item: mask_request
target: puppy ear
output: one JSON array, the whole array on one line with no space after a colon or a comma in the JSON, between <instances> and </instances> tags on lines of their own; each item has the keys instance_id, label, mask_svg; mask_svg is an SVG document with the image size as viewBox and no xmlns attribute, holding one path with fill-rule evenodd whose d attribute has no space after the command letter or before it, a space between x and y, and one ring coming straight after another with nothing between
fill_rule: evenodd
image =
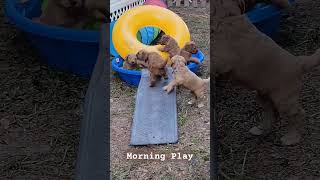
<instances>
[{"instance_id":1,"label":"puppy ear","mask_svg":"<svg viewBox=\"0 0 320 180\"><path fill-rule=\"evenodd\" d=\"M195 42L194 43L192 40L190 44L192 48L197 48Z\"/></svg>"},{"instance_id":2,"label":"puppy ear","mask_svg":"<svg viewBox=\"0 0 320 180\"><path fill-rule=\"evenodd\" d=\"M128 62L129 59L129 55L127 55L124 60L124 61Z\"/></svg>"},{"instance_id":3,"label":"puppy ear","mask_svg":"<svg viewBox=\"0 0 320 180\"><path fill-rule=\"evenodd\" d=\"M168 65L173 68L175 68L175 64L173 60L172 62L172 59L169 59L168 61Z\"/></svg>"},{"instance_id":4,"label":"puppy ear","mask_svg":"<svg viewBox=\"0 0 320 180\"><path fill-rule=\"evenodd\" d=\"M172 62L171 65L171 66L174 70L175 68L176 70L177 64Z\"/></svg>"},{"instance_id":5,"label":"puppy ear","mask_svg":"<svg viewBox=\"0 0 320 180\"><path fill-rule=\"evenodd\" d=\"M187 61L184 57L183 60L182 60L184 64L187 64Z\"/></svg>"},{"instance_id":6,"label":"puppy ear","mask_svg":"<svg viewBox=\"0 0 320 180\"><path fill-rule=\"evenodd\" d=\"M140 52L142 51L138 51L136 54L137 59L142 60L140 59L141 57L141 53Z\"/></svg>"},{"instance_id":7,"label":"puppy ear","mask_svg":"<svg viewBox=\"0 0 320 180\"><path fill-rule=\"evenodd\" d=\"M143 56L146 62L147 62L149 58L148 59L149 52L145 51L143 51Z\"/></svg>"}]
</instances>

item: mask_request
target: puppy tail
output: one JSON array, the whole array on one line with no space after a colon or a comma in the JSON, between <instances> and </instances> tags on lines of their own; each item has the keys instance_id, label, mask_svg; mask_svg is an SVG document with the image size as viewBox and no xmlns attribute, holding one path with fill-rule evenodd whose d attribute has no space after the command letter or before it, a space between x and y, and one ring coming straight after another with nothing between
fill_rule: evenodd
<instances>
[{"instance_id":1,"label":"puppy tail","mask_svg":"<svg viewBox=\"0 0 320 180\"><path fill-rule=\"evenodd\" d=\"M300 56L299 60L302 64L302 68L304 72L308 72L313 69L319 66L320 66L320 49L318 49L313 55L309 56Z\"/></svg>"}]
</instances>

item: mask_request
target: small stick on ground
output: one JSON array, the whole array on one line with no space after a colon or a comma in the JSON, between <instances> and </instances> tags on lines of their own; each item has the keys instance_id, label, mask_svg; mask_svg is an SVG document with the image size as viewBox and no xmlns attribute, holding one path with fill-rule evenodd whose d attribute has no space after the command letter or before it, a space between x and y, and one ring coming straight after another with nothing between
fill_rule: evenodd
<instances>
[{"instance_id":1,"label":"small stick on ground","mask_svg":"<svg viewBox=\"0 0 320 180\"><path fill-rule=\"evenodd\" d=\"M244 169L245 165L248 152L248 149L246 149L246 151L243 162L242 166L241 175L242 177L244 174Z\"/></svg>"},{"instance_id":2,"label":"small stick on ground","mask_svg":"<svg viewBox=\"0 0 320 180\"><path fill-rule=\"evenodd\" d=\"M62 166L65 160L67 153L67 152L69 148L69 146L67 146L64 153L63 159L60 165L61 166Z\"/></svg>"}]
</instances>

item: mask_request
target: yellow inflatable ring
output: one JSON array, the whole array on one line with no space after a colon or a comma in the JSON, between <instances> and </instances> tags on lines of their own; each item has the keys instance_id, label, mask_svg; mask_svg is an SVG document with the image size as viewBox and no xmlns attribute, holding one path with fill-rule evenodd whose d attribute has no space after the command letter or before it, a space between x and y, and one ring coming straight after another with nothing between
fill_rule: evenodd
<instances>
[{"instance_id":1,"label":"yellow inflatable ring","mask_svg":"<svg viewBox=\"0 0 320 180\"><path fill-rule=\"evenodd\" d=\"M187 26L183 20L176 14L168 9L157 6L148 5L141 6L135 7L129 10L122 14L115 24L113 29L112 36L112 40L115 48L121 57L124 58L129 54L135 54L139 51L143 49L149 52L158 52L166 61L168 54L158 50L159 45L152 46L148 46L138 41L137 36L137 32L142 28L149 26L157 27L161 29L166 34L174 38L177 42L181 49L185 44L185 43L190 41L190 35L189 30Z\"/></svg>"}]
</instances>

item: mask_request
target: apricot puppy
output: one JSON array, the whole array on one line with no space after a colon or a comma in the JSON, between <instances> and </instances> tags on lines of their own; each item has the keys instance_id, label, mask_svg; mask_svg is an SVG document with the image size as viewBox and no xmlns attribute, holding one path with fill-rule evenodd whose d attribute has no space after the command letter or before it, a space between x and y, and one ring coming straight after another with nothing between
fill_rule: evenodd
<instances>
[{"instance_id":1,"label":"apricot puppy","mask_svg":"<svg viewBox=\"0 0 320 180\"><path fill-rule=\"evenodd\" d=\"M137 61L137 56L134 54L129 54L124 60L123 68L125 69L132 70L138 68L140 64L138 63L142 61Z\"/></svg>"},{"instance_id":2,"label":"apricot puppy","mask_svg":"<svg viewBox=\"0 0 320 180\"><path fill-rule=\"evenodd\" d=\"M47 6L44 10L40 17L32 19L36 22L43 23L52 26L59 26L67 28L83 28L86 24L94 22L105 22L107 17L106 13L107 1L93 0L81 1L83 0L48 0Z\"/></svg>"},{"instance_id":3,"label":"apricot puppy","mask_svg":"<svg viewBox=\"0 0 320 180\"><path fill-rule=\"evenodd\" d=\"M174 71L173 72L173 79L168 85L163 87L163 89L169 93L172 91L175 86L182 86L191 91L195 98L187 103L192 104L196 101L198 102L198 107L200 108L204 106L203 102L205 98L205 93L207 88L210 81L210 77L209 79L202 79L195 74L186 67L184 57L180 56L181 55L177 55L172 58L171 59L173 63L172 67L173 67Z\"/></svg>"},{"instance_id":4,"label":"apricot puppy","mask_svg":"<svg viewBox=\"0 0 320 180\"><path fill-rule=\"evenodd\" d=\"M168 79L168 77L166 71L166 62L158 53L154 52L148 52L144 50L140 50L137 54L138 63L143 64L147 67L150 72L150 85L148 86L152 87L156 85L155 84L157 80L158 77L163 77L164 79Z\"/></svg>"},{"instance_id":5,"label":"apricot puppy","mask_svg":"<svg viewBox=\"0 0 320 180\"><path fill-rule=\"evenodd\" d=\"M159 41L159 45L160 44L164 46L159 47L159 50L163 52L167 52L168 53L170 58L171 58L176 55L178 55L180 51L180 46L179 48L178 44L175 39L174 39L168 35L163 35Z\"/></svg>"},{"instance_id":6,"label":"apricot puppy","mask_svg":"<svg viewBox=\"0 0 320 180\"><path fill-rule=\"evenodd\" d=\"M187 42L183 48L181 50L178 45L178 44L175 39L174 39L168 35L163 35L158 43L164 46L159 47L159 50L163 52L167 52L169 55L170 59L168 59L168 63L166 63L170 66L172 65L171 58L176 55L180 55L184 57L186 61L186 64L190 62L193 62L197 64L200 64L200 61L196 58L192 57L192 53L193 54L197 53L198 50L194 42L193 41Z\"/></svg>"},{"instance_id":7,"label":"apricot puppy","mask_svg":"<svg viewBox=\"0 0 320 180\"><path fill-rule=\"evenodd\" d=\"M184 47L180 50L179 55L184 57L187 63L192 62L197 63L195 64L200 64L200 63L199 59L192 57L192 54L194 54L198 52L198 50L194 42L192 41L188 42L187 42Z\"/></svg>"},{"instance_id":8,"label":"apricot puppy","mask_svg":"<svg viewBox=\"0 0 320 180\"><path fill-rule=\"evenodd\" d=\"M257 98L264 110L262 122L251 129L250 133L257 135L267 134L271 131L274 123L279 117L288 122L288 130L281 139L282 144L287 145L292 145L300 142L303 129L303 124L305 117L304 109L300 103L299 99L302 82L302 78L305 73L320 65L320 49L310 56L295 56L282 48L270 38L261 32L249 21L245 15L239 16L229 17L220 22L214 33L214 42L211 47L214 49L211 72L218 75L228 77L232 80L248 88L256 91L258 95ZM252 52L252 47L256 48Z\"/></svg>"}]
</instances>

